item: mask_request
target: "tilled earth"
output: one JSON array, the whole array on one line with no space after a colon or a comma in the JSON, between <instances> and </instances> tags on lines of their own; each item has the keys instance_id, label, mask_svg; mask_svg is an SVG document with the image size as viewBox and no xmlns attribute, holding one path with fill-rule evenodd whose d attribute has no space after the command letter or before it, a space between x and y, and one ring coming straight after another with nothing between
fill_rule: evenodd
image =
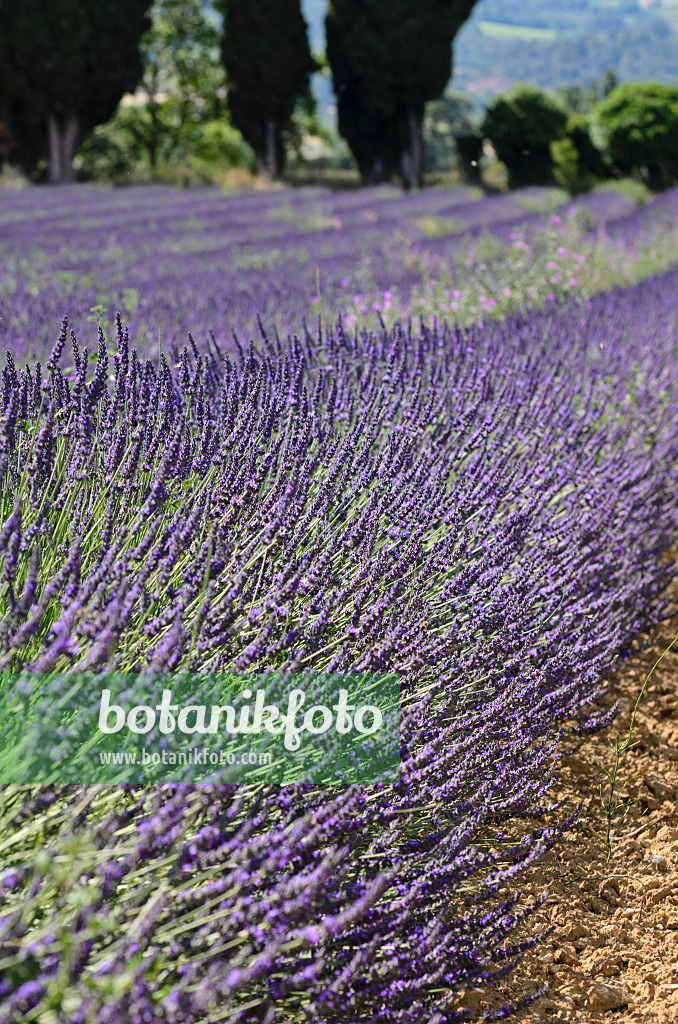
<instances>
[{"instance_id":1,"label":"tilled earth","mask_svg":"<svg viewBox=\"0 0 678 1024\"><path fill-rule=\"evenodd\" d=\"M531 902L546 890L548 897L518 937L522 939L553 927L553 933L529 952L507 982L485 990L473 989L464 993L459 1005L474 1010L472 1019L484 1019L484 1012L524 998L548 984L551 989L511 1019L524 1024L554 1020L627 1024L640 1021L678 1024L678 640L651 674L638 710L632 739L640 741L620 758L615 797L631 802L624 822L619 812L612 821L618 833L613 839L610 859L605 844L590 833L592 829L605 838L608 820L601 806L601 792L607 802L611 788L596 761L612 770L615 760L609 743L625 739L640 689L658 658L678 635L678 616L666 621L649 636L654 646L625 664L614 678L610 697L620 701L622 711L610 727L582 745L574 755L562 757L554 799L570 798L573 805L585 802L578 824L524 877L522 902Z\"/></svg>"}]
</instances>

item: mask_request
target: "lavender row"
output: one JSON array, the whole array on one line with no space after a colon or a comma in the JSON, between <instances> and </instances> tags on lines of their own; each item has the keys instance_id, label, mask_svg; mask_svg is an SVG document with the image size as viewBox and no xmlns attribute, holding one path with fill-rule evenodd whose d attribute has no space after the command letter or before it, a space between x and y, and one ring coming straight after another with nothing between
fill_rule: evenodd
<instances>
[{"instance_id":1,"label":"lavender row","mask_svg":"<svg viewBox=\"0 0 678 1024\"><path fill-rule=\"evenodd\" d=\"M557 829L521 835L521 816L545 800L556 731L566 719L581 731L600 725L604 677L644 624L666 613L665 592L674 567L659 557L675 538L678 515L678 437L676 430L677 274L596 299L588 310L572 309L464 330L445 326L349 332L342 327L283 341L265 333L240 349L183 347L144 361L118 321L114 357L101 331L92 362L65 324L45 368L18 369L10 356L2 373L0 464L3 510L0 670L25 673L26 700L49 700L43 674L90 670L395 671L403 681L402 779L395 787L324 792L310 787L190 787L10 790L3 795L0 945L0 1021L78 1024L385 1020L407 1024L466 1020L455 999L464 985L485 986L502 975L523 951L510 940L521 915L505 887L557 838ZM488 826L496 839L491 853L477 839Z\"/></svg>"},{"instance_id":2,"label":"lavender row","mask_svg":"<svg viewBox=\"0 0 678 1024\"><path fill-rule=\"evenodd\" d=\"M405 312L410 294L422 278L411 257L422 252L445 258L458 257L468 243L487 230L504 242L524 223L533 231L546 224L553 193L539 188L481 199L469 189L440 189L406 197L387 187L335 194L319 189L225 196L212 188L183 193L160 187L107 190L90 187L0 192L0 250L5 268L0 279L0 340L20 359L47 356L55 322L67 311L77 331L85 330L90 318L112 321L114 310L123 310L141 352L149 353L162 339L182 344L189 329L202 345L212 330L222 347L230 346L231 331L248 334L256 330L257 314L285 332L323 309L326 314L372 311L375 294L397 289ZM575 205L588 216L591 231L631 216L627 237L632 239L643 224L650 225L665 206L671 219L670 199L661 197L640 213L631 214L631 203L617 194L603 193L579 198Z\"/></svg>"}]
</instances>

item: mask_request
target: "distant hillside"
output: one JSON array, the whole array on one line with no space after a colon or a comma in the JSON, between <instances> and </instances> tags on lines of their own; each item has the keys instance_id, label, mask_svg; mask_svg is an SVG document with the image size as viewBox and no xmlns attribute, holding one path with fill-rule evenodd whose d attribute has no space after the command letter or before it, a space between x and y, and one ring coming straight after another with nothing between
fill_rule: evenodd
<instances>
[{"instance_id":1,"label":"distant hillside","mask_svg":"<svg viewBox=\"0 0 678 1024\"><path fill-rule=\"evenodd\" d=\"M552 89L569 84L588 84L592 78L600 78L607 69L614 70L620 80L639 80L650 79L678 83L678 0L570 0L489 0L479 0L469 21L460 32L455 45L454 73L451 85L483 102L515 81L527 80ZM324 22L327 0L302 0L312 46L317 49L324 45ZM323 103L330 96L325 85Z\"/></svg>"},{"instance_id":2,"label":"distant hillside","mask_svg":"<svg viewBox=\"0 0 678 1024\"><path fill-rule=\"evenodd\" d=\"M633 81L650 79L678 83L678 6L647 2L643 8L633 0L620 0L615 4L583 0L560 0L557 4L540 0L522 0L519 6L512 0L480 0L467 24L462 28L456 41L453 87L469 93L479 100L484 100L516 80L527 80L551 89L570 84L587 84L593 78L600 78L606 69L614 70L620 80Z\"/></svg>"}]
</instances>

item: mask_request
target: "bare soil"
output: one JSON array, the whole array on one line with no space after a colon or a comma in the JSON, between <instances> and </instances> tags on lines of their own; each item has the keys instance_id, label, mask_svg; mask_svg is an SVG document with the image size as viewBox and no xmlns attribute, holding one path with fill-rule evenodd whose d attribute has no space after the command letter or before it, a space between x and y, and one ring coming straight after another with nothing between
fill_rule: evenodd
<instances>
[{"instance_id":1,"label":"bare soil","mask_svg":"<svg viewBox=\"0 0 678 1024\"><path fill-rule=\"evenodd\" d=\"M633 737L640 742L620 759L618 793L633 802L626 819L613 843L610 861L605 845L591 834L590 829L605 835L607 821L601 806L600 784L605 798L610 788L595 760L611 768L615 761L608 742L625 738L640 689L657 659L678 635L678 616L663 622L649 637L654 646L627 662L613 678L610 697L621 702L621 713L609 728L584 743L575 755L561 758L554 800L570 796L573 805L585 801L579 823L525 876L521 885L524 903L548 891L546 902L521 930L520 939L554 928L552 934L528 953L506 983L464 992L459 1005L473 1009L473 1019L483 1019L484 1012L518 1001L550 983L550 990L512 1018L519 1024L542 1024L546 1021L678 1024L678 643L667 653L651 676L640 704Z\"/></svg>"}]
</instances>

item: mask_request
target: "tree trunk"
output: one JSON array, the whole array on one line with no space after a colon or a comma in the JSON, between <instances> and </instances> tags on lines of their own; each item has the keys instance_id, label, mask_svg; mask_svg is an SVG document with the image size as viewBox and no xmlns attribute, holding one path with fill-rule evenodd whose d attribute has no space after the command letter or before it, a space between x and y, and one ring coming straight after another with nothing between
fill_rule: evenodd
<instances>
[{"instance_id":1,"label":"tree trunk","mask_svg":"<svg viewBox=\"0 0 678 1024\"><path fill-rule=\"evenodd\" d=\"M272 118L267 118L264 123L264 158L261 166L261 170L264 176L270 181L274 181L278 176L275 129L275 125Z\"/></svg>"},{"instance_id":2,"label":"tree trunk","mask_svg":"<svg viewBox=\"0 0 678 1024\"><path fill-rule=\"evenodd\" d=\"M66 122L62 138L62 164L64 181L71 182L74 178L73 160L75 155L79 132L79 123L77 117L70 117Z\"/></svg>"},{"instance_id":3,"label":"tree trunk","mask_svg":"<svg viewBox=\"0 0 678 1024\"><path fill-rule=\"evenodd\" d=\"M159 71L155 64L150 71L149 77L144 76L143 84L148 98L147 102L150 121L149 130L144 141L144 145L148 151L149 163L152 172L156 170L162 128L160 122L158 95L158 85Z\"/></svg>"},{"instance_id":4,"label":"tree trunk","mask_svg":"<svg viewBox=\"0 0 678 1024\"><path fill-rule=\"evenodd\" d=\"M49 182L55 185L61 181L61 155L60 134L56 117L51 114L48 116L49 166Z\"/></svg>"},{"instance_id":5,"label":"tree trunk","mask_svg":"<svg viewBox=\"0 0 678 1024\"><path fill-rule=\"evenodd\" d=\"M401 174L405 190L409 190L413 187L421 187L422 183L421 134L421 117L413 106L407 106L408 148L401 156Z\"/></svg>"},{"instance_id":6,"label":"tree trunk","mask_svg":"<svg viewBox=\"0 0 678 1024\"><path fill-rule=\"evenodd\" d=\"M152 171L155 171L157 164L158 142L160 130L157 106L154 98L148 105L150 120L150 129L147 138L147 147L149 158L149 164Z\"/></svg>"},{"instance_id":7,"label":"tree trunk","mask_svg":"<svg viewBox=\"0 0 678 1024\"><path fill-rule=\"evenodd\" d=\"M51 114L48 117L49 167L49 181L53 184L61 184L73 181L73 163L79 128L78 119L73 116L69 116L61 123L55 115Z\"/></svg>"},{"instance_id":8,"label":"tree trunk","mask_svg":"<svg viewBox=\"0 0 678 1024\"><path fill-rule=\"evenodd\" d=\"M381 156L375 156L373 164L371 174L370 184L380 184L388 180L388 177L384 160Z\"/></svg>"}]
</instances>

